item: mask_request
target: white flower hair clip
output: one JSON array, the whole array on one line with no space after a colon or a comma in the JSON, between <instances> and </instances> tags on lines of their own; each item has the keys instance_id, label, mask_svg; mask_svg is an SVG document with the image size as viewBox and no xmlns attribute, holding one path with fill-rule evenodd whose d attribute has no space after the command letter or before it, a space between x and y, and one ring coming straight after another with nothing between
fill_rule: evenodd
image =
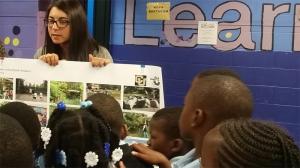
<instances>
[{"instance_id":1,"label":"white flower hair clip","mask_svg":"<svg viewBox=\"0 0 300 168\"><path fill-rule=\"evenodd\" d=\"M98 161L99 161L98 156L95 152L90 152L92 151L88 152L85 154L84 160L85 158L85 162L87 165L87 167L92 167L97 165Z\"/></svg>"},{"instance_id":2,"label":"white flower hair clip","mask_svg":"<svg viewBox=\"0 0 300 168\"><path fill-rule=\"evenodd\" d=\"M119 147L115 149L112 153L112 160L113 164L115 164L122 159L123 156L123 152L121 148Z\"/></svg>"},{"instance_id":3,"label":"white flower hair clip","mask_svg":"<svg viewBox=\"0 0 300 168\"><path fill-rule=\"evenodd\" d=\"M43 142L44 140L44 149L46 149L46 147L50 140L51 136L51 130L49 128L43 127L41 129L41 138Z\"/></svg>"}]
</instances>

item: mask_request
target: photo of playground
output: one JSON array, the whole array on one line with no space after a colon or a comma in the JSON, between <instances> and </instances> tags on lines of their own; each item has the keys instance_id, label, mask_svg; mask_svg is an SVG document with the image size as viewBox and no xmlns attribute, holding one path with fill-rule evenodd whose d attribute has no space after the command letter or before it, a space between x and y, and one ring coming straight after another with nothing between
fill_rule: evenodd
<instances>
[{"instance_id":1,"label":"photo of playground","mask_svg":"<svg viewBox=\"0 0 300 168\"><path fill-rule=\"evenodd\" d=\"M16 100L28 101L37 102L47 102L47 87L48 85L46 80L25 79L18 78L16 80Z\"/></svg>"},{"instance_id":2,"label":"photo of playground","mask_svg":"<svg viewBox=\"0 0 300 168\"><path fill-rule=\"evenodd\" d=\"M73 105L80 105L80 103L83 99L83 83L77 82L70 82L54 81L50 81L50 102L55 104L61 101L62 101L66 104Z\"/></svg>"},{"instance_id":3,"label":"photo of playground","mask_svg":"<svg viewBox=\"0 0 300 168\"><path fill-rule=\"evenodd\" d=\"M129 86L124 86L124 92L123 105L123 109L128 110L133 110L151 112L155 112L160 108L160 104L159 97L160 96L158 88L143 87Z\"/></svg>"},{"instance_id":4,"label":"photo of playground","mask_svg":"<svg viewBox=\"0 0 300 168\"><path fill-rule=\"evenodd\" d=\"M147 116L146 114L138 113L125 112L124 114L124 118L126 123L128 127L128 136L136 137L149 138L149 122L151 118L152 117Z\"/></svg>"},{"instance_id":5,"label":"photo of playground","mask_svg":"<svg viewBox=\"0 0 300 168\"><path fill-rule=\"evenodd\" d=\"M0 78L0 99L11 100L13 99L13 79L11 78Z\"/></svg>"},{"instance_id":6,"label":"photo of playground","mask_svg":"<svg viewBox=\"0 0 300 168\"><path fill-rule=\"evenodd\" d=\"M121 86L119 85L100 84L91 83L87 83L86 92L88 97L96 93L101 93L109 95L113 97L121 104Z\"/></svg>"}]
</instances>

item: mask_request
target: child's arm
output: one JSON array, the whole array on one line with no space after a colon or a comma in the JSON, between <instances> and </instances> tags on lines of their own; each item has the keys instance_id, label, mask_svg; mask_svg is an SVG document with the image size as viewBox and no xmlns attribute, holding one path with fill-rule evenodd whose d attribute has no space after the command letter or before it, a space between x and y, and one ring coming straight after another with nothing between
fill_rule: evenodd
<instances>
[{"instance_id":1,"label":"child's arm","mask_svg":"<svg viewBox=\"0 0 300 168\"><path fill-rule=\"evenodd\" d=\"M135 150L131 153L135 156L143 160L148 163L155 165L157 165L161 168L171 168L171 164L169 160L164 155L159 152L153 150L147 147L146 145L142 144L133 144L132 147Z\"/></svg>"}]
</instances>

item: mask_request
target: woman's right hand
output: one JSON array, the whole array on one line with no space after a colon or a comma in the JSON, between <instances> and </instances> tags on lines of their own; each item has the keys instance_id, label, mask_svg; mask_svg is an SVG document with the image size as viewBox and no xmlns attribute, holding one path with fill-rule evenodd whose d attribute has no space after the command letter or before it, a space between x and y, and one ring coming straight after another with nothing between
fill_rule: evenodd
<instances>
[{"instance_id":1,"label":"woman's right hand","mask_svg":"<svg viewBox=\"0 0 300 168\"><path fill-rule=\"evenodd\" d=\"M54 53L52 53L50 54L41 55L39 58L39 59L45 62L46 64L47 62L50 66L54 66L58 65L59 59L58 55Z\"/></svg>"}]
</instances>

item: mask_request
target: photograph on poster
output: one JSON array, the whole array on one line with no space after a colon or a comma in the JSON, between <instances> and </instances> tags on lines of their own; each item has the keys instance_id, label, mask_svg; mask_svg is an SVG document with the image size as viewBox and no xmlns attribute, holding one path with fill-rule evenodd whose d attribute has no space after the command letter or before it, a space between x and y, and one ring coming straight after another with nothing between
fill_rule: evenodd
<instances>
[{"instance_id":1,"label":"photograph on poster","mask_svg":"<svg viewBox=\"0 0 300 168\"><path fill-rule=\"evenodd\" d=\"M148 115L140 113L125 112L124 114L124 118L126 123L128 127L128 136L132 137L136 137L147 138L149 137L149 122L151 118Z\"/></svg>"},{"instance_id":2,"label":"photograph on poster","mask_svg":"<svg viewBox=\"0 0 300 168\"><path fill-rule=\"evenodd\" d=\"M29 104L34 110L36 113L38 118L41 125L41 127L46 127L48 118L47 117L47 107L45 105L41 105L33 104L35 105Z\"/></svg>"},{"instance_id":3,"label":"photograph on poster","mask_svg":"<svg viewBox=\"0 0 300 168\"><path fill-rule=\"evenodd\" d=\"M123 109L126 110L131 110L144 111L153 112L157 111L160 107L159 102L160 102L159 97L160 96L159 89L157 88L144 87L130 86L124 86Z\"/></svg>"},{"instance_id":4,"label":"photograph on poster","mask_svg":"<svg viewBox=\"0 0 300 168\"><path fill-rule=\"evenodd\" d=\"M113 97L120 103L121 101L121 85L116 85L104 84L88 83L87 82L86 92L88 97L92 95L97 93L101 93L109 95Z\"/></svg>"},{"instance_id":5,"label":"photograph on poster","mask_svg":"<svg viewBox=\"0 0 300 168\"><path fill-rule=\"evenodd\" d=\"M53 103L57 103L64 100L65 104L75 105L79 105L80 103L83 99L83 83L79 82L74 82L56 81L50 81L50 102Z\"/></svg>"},{"instance_id":6,"label":"photograph on poster","mask_svg":"<svg viewBox=\"0 0 300 168\"><path fill-rule=\"evenodd\" d=\"M7 101L0 100L0 107L3 105L7 104L9 102Z\"/></svg>"},{"instance_id":7,"label":"photograph on poster","mask_svg":"<svg viewBox=\"0 0 300 168\"><path fill-rule=\"evenodd\" d=\"M0 106L8 102L17 101L21 101L33 107L37 114L42 126L45 126L57 105L57 103L62 101L65 103L67 110L71 110L80 108L80 102L95 93L103 93L113 96L120 104L125 117L126 122L129 127L129 134L126 139L127 142L139 142L146 143L149 136L149 121L153 114L159 109L164 107L164 98L161 68L155 66L147 65L141 70L141 65L119 64L110 64L105 71L100 70L96 70L87 63L83 62L62 61L57 67L44 66L44 64L40 64L39 60L29 59L6 58L4 63L0 69ZM137 80L139 81L139 86L135 85ZM82 66L79 70L78 66ZM94 78L98 76L102 78ZM10 92L12 94L5 94ZM18 67L15 66L17 63Z\"/></svg>"},{"instance_id":8,"label":"photograph on poster","mask_svg":"<svg viewBox=\"0 0 300 168\"><path fill-rule=\"evenodd\" d=\"M25 79L17 78L16 81L16 100L26 101L39 102L47 102L47 85L48 85L46 80L34 79Z\"/></svg>"},{"instance_id":9,"label":"photograph on poster","mask_svg":"<svg viewBox=\"0 0 300 168\"><path fill-rule=\"evenodd\" d=\"M0 99L11 100L13 99L13 78L0 78Z\"/></svg>"}]
</instances>

